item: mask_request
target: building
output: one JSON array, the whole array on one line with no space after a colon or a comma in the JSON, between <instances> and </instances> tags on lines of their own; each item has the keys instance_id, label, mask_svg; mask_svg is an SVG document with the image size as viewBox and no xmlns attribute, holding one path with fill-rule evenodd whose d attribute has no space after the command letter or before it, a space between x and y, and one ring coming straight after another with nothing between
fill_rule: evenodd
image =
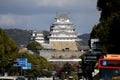
<instances>
[{"instance_id":1,"label":"building","mask_svg":"<svg viewBox=\"0 0 120 80\"><path fill-rule=\"evenodd\" d=\"M42 43L46 42L45 41L44 37L43 32L39 31L33 31L32 33L31 40L37 41L37 42L42 44Z\"/></svg>"},{"instance_id":2,"label":"building","mask_svg":"<svg viewBox=\"0 0 120 80\"><path fill-rule=\"evenodd\" d=\"M50 45L51 43L52 49L57 50L76 50L74 51L78 50L77 42L81 41L80 40L79 38L78 40L77 34L75 30L75 25L72 23L69 15L65 13L61 14L58 14L56 15L55 22L53 22L53 23L50 27L50 32L49 41Z\"/></svg>"},{"instance_id":3,"label":"building","mask_svg":"<svg viewBox=\"0 0 120 80\"><path fill-rule=\"evenodd\" d=\"M44 35L43 31L34 31L36 30L32 31L31 40L34 41L35 41L41 44L44 49L51 49L51 46L48 42L48 40L46 40L46 36Z\"/></svg>"},{"instance_id":4,"label":"building","mask_svg":"<svg viewBox=\"0 0 120 80\"><path fill-rule=\"evenodd\" d=\"M99 39L92 39L90 40L90 44L91 52L94 54L101 54L102 52L101 48L100 47L100 43Z\"/></svg>"},{"instance_id":5,"label":"building","mask_svg":"<svg viewBox=\"0 0 120 80\"><path fill-rule=\"evenodd\" d=\"M90 41L90 45L91 49L94 49L99 47L99 41L100 43L99 39L91 39Z\"/></svg>"}]
</instances>

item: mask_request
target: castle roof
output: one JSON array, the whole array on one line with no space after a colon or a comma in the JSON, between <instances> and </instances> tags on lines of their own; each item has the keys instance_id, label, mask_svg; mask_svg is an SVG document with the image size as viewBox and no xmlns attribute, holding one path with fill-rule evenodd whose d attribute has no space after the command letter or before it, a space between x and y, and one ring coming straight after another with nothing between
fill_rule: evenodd
<instances>
[{"instance_id":1,"label":"castle roof","mask_svg":"<svg viewBox=\"0 0 120 80\"><path fill-rule=\"evenodd\" d=\"M61 14L57 14L56 17L58 19L66 19L64 20L69 19L70 19L70 17L67 13L63 13Z\"/></svg>"}]
</instances>

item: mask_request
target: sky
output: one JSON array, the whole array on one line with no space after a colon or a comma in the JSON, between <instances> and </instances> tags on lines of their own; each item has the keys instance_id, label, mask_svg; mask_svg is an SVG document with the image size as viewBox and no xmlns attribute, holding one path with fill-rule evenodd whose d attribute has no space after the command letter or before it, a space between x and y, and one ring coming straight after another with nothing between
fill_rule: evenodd
<instances>
[{"instance_id":1,"label":"sky","mask_svg":"<svg viewBox=\"0 0 120 80\"><path fill-rule=\"evenodd\" d=\"M55 20L56 14L61 13L66 13L70 15L71 20L76 27L76 31L78 34L82 34L89 33L92 31L93 26L99 23L100 12L98 11L96 6L97 4L97 0L0 0L0 28L6 29L13 28L11 29L17 28L15 29L32 30L48 30L49 32L50 27Z\"/></svg>"}]
</instances>

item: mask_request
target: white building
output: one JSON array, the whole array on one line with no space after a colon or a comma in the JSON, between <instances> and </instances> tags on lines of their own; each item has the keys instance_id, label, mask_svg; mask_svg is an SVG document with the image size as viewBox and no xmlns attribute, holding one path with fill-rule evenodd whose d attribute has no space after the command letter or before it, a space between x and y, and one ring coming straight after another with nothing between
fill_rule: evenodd
<instances>
[{"instance_id":1,"label":"white building","mask_svg":"<svg viewBox=\"0 0 120 80\"><path fill-rule=\"evenodd\" d=\"M72 23L69 15L65 13L61 14L57 14L55 20L51 26L50 27L50 35L48 40L49 44L45 44L45 37L43 33L44 32L38 31L33 31L32 34L31 40L34 40L40 43L45 47L48 49L49 47L49 49L60 50L71 50L75 51L79 50L78 47L78 46L80 39L79 39L75 30L76 30L75 27L76 26Z\"/></svg>"},{"instance_id":2,"label":"white building","mask_svg":"<svg viewBox=\"0 0 120 80\"><path fill-rule=\"evenodd\" d=\"M90 41L90 45L91 49L97 48L98 47L99 39L91 39Z\"/></svg>"},{"instance_id":3,"label":"white building","mask_svg":"<svg viewBox=\"0 0 120 80\"><path fill-rule=\"evenodd\" d=\"M51 45L53 49L58 50L67 50L65 49L70 50L78 50L77 43L77 41L80 41L77 36L77 34L75 30L75 25L71 22L70 17L68 14L62 13L64 14L58 14L56 15L55 22L51 25L50 30L49 42Z\"/></svg>"},{"instance_id":4,"label":"white building","mask_svg":"<svg viewBox=\"0 0 120 80\"><path fill-rule=\"evenodd\" d=\"M91 51L93 54L101 54L102 52L101 48L100 47L100 43L99 39L91 39L90 43Z\"/></svg>"},{"instance_id":5,"label":"white building","mask_svg":"<svg viewBox=\"0 0 120 80\"><path fill-rule=\"evenodd\" d=\"M35 41L41 44L44 49L51 49L51 45L47 43L49 42L46 40L45 39L45 34L44 36L43 31L35 31L35 29L32 33L31 38L31 40Z\"/></svg>"},{"instance_id":6,"label":"white building","mask_svg":"<svg viewBox=\"0 0 120 80\"><path fill-rule=\"evenodd\" d=\"M33 31L32 33L31 40L34 40L38 42L39 43L43 44L45 41L44 37L43 32L39 31Z\"/></svg>"}]
</instances>

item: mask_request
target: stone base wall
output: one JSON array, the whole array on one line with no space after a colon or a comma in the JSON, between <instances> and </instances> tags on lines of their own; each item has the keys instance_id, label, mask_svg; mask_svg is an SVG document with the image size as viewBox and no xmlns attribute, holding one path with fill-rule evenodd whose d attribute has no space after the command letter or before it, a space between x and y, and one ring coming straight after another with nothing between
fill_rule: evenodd
<instances>
[{"instance_id":1,"label":"stone base wall","mask_svg":"<svg viewBox=\"0 0 120 80\"><path fill-rule=\"evenodd\" d=\"M60 42L56 41L58 42L52 41L54 42L50 42L50 43L52 47L52 49L59 50L72 50L77 51L78 49L77 45L75 41L70 41L69 42L67 41L62 42L64 41L58 41Z\"/></svg>"},{"instance_id":2,"label":"stone base wall","mask_svg":"<svg viewBox=\"0 0 120 80\"><path fill-rule=\"evenodd\" d=\"M61 58L66 59L75 59L73 58L78 59L79 59L81 55L85 53L86 52L76 51L52 51L51 54L51 58L54 59L54 58L57 59L63 59Z\"/></svg>"}]
</instances>

